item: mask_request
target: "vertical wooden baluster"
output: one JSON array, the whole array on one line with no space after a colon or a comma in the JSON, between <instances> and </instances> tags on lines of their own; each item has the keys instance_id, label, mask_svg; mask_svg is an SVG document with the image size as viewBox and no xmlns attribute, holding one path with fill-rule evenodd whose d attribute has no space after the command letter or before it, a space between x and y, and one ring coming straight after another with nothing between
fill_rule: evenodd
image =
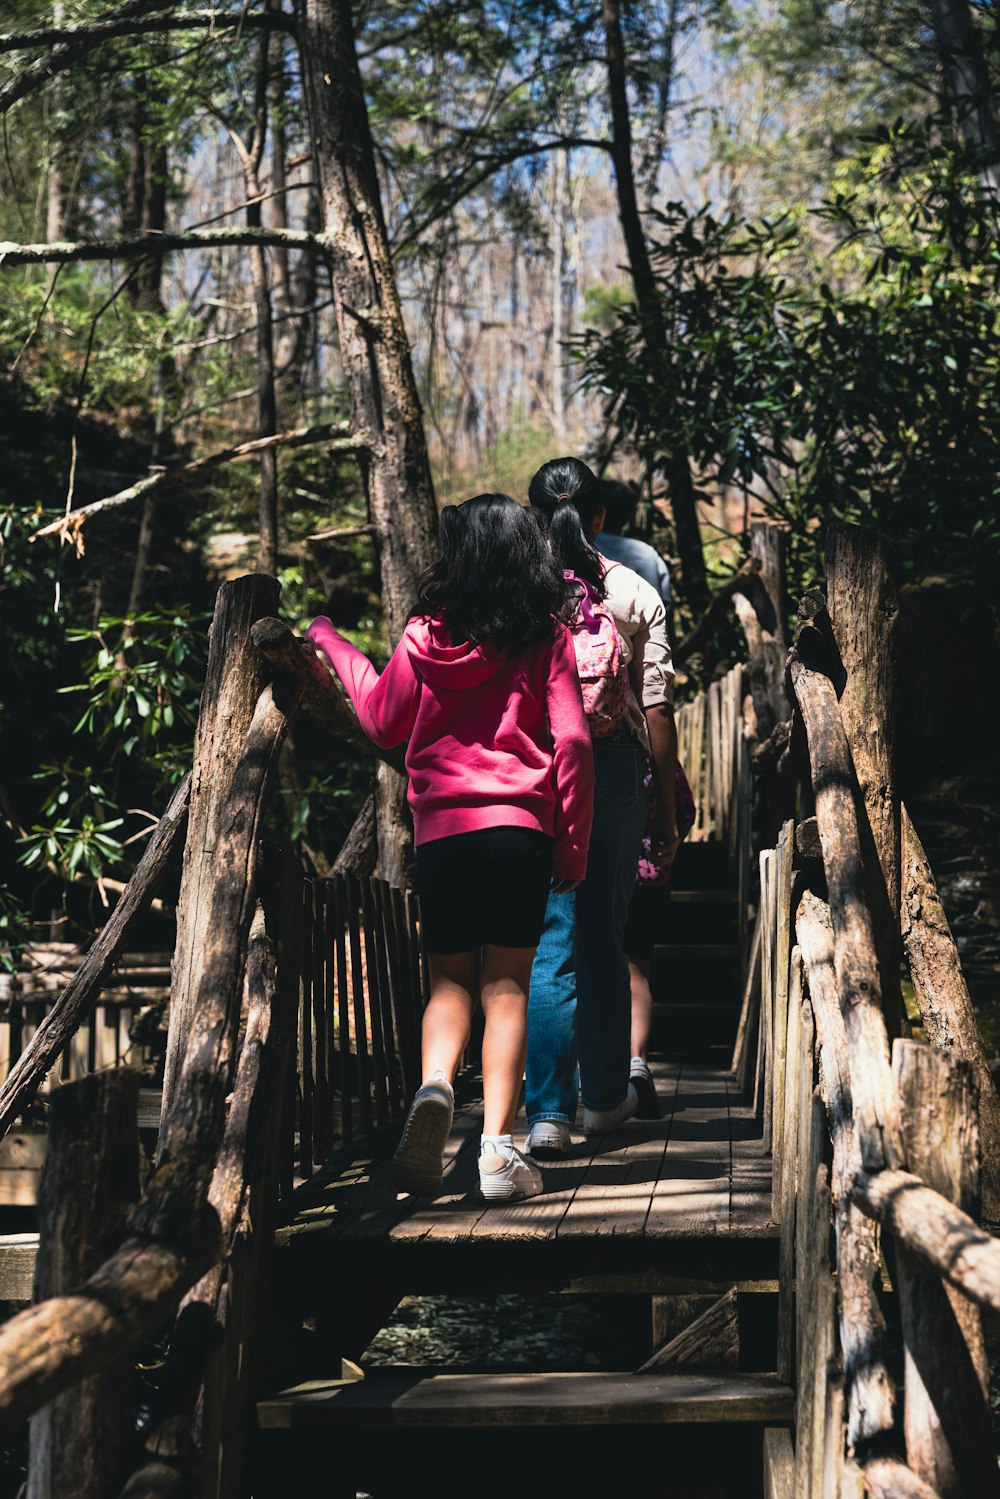
<instances>
[{"instance_id":1,"label":"vertical wooden baluster","mask_svg":"<svg viewBox=\"0 0 1000 1499\"><path fill-rule=\"evenodd\" d=\"M351 963L352 992L357 1062L357 1081L360 1125L365 1133L372 1129L371 1067L369 1062L363 967L361 949L361 895L357 878L349 873L346 882L348 897L348 917Z\"/></svg>"},{"instance_id":2,"label":"vertical wooden baluster","mask_svg":"<svg viewBox=\"0 0 1000 1499\"><path fill-rule=\"evenodd\" d=\"M279 961L278 980L284 994L283 1011L297 1029L298 1021L298 977L301 915L300 876L297 862L291 850L286 848L282 854L282 862L279 919ZM298 1046L297 1034L292 1034L289 1042L286 1065L286 1103L283 1118L283 1138L280 1151L279 1170L279 1195L286 1198L291 1192L294 1185L296 1110L291 1106L297 1095L297 1068Z\"/></svg>"},{"instance_id":3,"label":"vertical wooden baluster","mask_svg":"<svg viewBox=\"0 0 1000 1499\"><path fill-rule=\"evenodd\" d=\"M312 1013L314 1029L313 1058L315 1083L313 1116L314 1154L318 1164L324 1160L329 1149L331 1136L331 1103L329 1091L327 1066L326 961L326 886L324 881L317 879L312 882Z\"/></svg>"},{"instance_id":4,"label":"vertical wooden baluster","mask_svg":"<svg viewBox=\"0 0 1000 1499\"><path fill-rule=\"evenodd\" d=\"M369 876L361 880L361 892L366 962L366 986L371 1034L376 1123L382 1126L389 1121L386 1050L382 1011L381 974L378 956L374 914L373 881Z\"/></svg>"},{"instance_id":5,"label":"vertical wooden baluster","mask_svg":"<svg viewBox=\"0 0 1000 1499\"><path fill-rule=\"evenodd\" d=\"M389 899L389 886L383 881L376 879L373 883L374 910L380 968L380 989L382 1000L383 1033L385 1038L388 1073L388 1097L390 1116L395 1119L399 1117L403 1090L401 1077L400 1056L401 1047L396 1019L398 982L393 951L394 946Z\"/></svg>"},{"instance_id":6,"label":"vertical wooden baluster","mask_svg":"<svg viewBox=\"0 0 1000 1499\"><path fill-rule=\"evenodd\" d=\"M299 1055L300 1101L300 1169L303 1176L311 1176L313 1168L313 1064L311 996L312 984L312 944L313 940L312 881L303 877L300 894L301 930L300 947Z\"/></svg>"},{"instance_id":7,"label":"vertical wooden baluster","mask_svg":"<svg viewBox=\"0 0 1000 1499\"><path fill-rule=\"evenodd\" d=\"M350 995L347 956L347 930L349 918L350 900L343 875L335 875L332 882L335 910L334 936L336 949L338 1036L339 1064L343 1137L345 1142L351 1142L354 1133L352 1100L354 1092L354 1070L351 1051Z\"/></svg>"},{"instance_id":8,"label":"vertical wooden baluster","mask_svg":"<svg viewBox=\"0 0 1000 1499\"><path fill-rule=\"evenodd\" d=\"M337 1052L337 991L335 942L336 908L333 881L327 878L323 883L324 893L324 920L323 933L324 955L324 1038L325 1060L331 1140L343 1136L343 1124L338 1110L337 1095L338 1057Z\"/></svg>"},{"instance_id":9,"label":"vertical wooden baluster","mask_svg":"<svg viewBox=\"0 0 1000 1499\"><path fill-rule=\"evenodd\" d=\"M399 1032L404 1093L404 1103L408 1105L421 1081L421 1063L419 1025L420 1010L419 989L412 960L410 932L407 924L404 897L400 890L393 887L390 891L393 919L394 946L399 976L397 1022Z\"/></svg>"}]
</instances>

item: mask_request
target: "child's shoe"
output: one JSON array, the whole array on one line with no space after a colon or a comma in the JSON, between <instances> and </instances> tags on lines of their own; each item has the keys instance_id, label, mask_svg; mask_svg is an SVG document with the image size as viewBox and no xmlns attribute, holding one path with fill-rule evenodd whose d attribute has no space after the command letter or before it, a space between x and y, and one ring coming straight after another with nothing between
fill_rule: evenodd
<instances>
[{"instance_id":1,"label":"child's shoe","mask_svg":"<svg viewBox=\"0 0 1000 1499\"><path fill-rule=\"evenodd\" d=\"M538 1195L542 1190L542 1176L531 1156L523 1155L511 1144L483 1140L479 1162L480 1187L483 1197L489 1201L503 1200L514 1201Z\"/></svg>"},{"instance_id":2,"label":"child's shoe","mask_svg":"<svg viewBox=\"0 0 1000 1499\"><path fill-rule=\"evenodd\" d=\"M454 1111L454 1091L442 1072L438 1071L417 1090L406 1119L401 1139L392 1163L392 1181L397 1190L419 1195L432 1195L440 1190L443 1171L443 1153L451 1128Z\"/></svg>"},{"instance_id":3,"label":"child's shoe","mask_svg":"<svg viewBox=\"0 0 1000 1499\"><path fill-rule=\"evenodd\" d=\"M532 1156L537 1155L562 1155L569 1151L572 1144L570 1128L565 1122L557 1120L541 1120L531 1126L527 1144L527 1153Z\"/></svg>"},{"instance_id":4,"label":"child's shoe","mask_svg":"<svg viewBox=\"0 0 1000 1499\"><path fill-rule=\"evenodd\" d=\"M647 1063L640 1057L632 1057L630 1065L630 1084L635 1090L637 1097L636 1117L645 1120L655 1120L662 1118L662 1106L657 1095L653 1078Z\"/></svg>"},{"instance_id":5,"label":"child's shoe","mask_svg":"<svg viewBox=\"0 0 1000 1499\"><path fill-rule=\"evenodd\" d=\"M583 1130L589 1135L595 1135L611 1133L627 1120L635 1116L638 1105L638 1098L635 1086L630 1082L624 1099L615 1107L605 1110L593 1110L585 1107L583 1113Z\"/></svg>"}]
</instances>

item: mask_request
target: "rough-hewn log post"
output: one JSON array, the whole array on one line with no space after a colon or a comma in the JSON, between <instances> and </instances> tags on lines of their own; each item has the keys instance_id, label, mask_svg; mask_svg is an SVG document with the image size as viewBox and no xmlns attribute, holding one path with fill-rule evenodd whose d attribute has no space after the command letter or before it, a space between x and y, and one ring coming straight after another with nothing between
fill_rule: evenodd
<instances>
[{"instance_id":1,"label":"rough-hewn log post","mask_svg":"<svg viewBox=\"0 0 1000 1499\"><path fill-rule=\"evenodd\" d=\"M384 220L374 150L355 43L350 0L297 0L302 74L321 189L325 232L329 245L340 360L349 391L354 428L368 432L371 445L360 466L379 548L383 603L392 643L398 640L416 601L418 578L438 552L437 514L420 404ZM400 885L412 845L403 778L380 765L376 785L380 876Z\"/></svg>"},{"instance_id":2,"label":"rough-hewn log post","mask_svg":"<svg viewBox=\"0 0 1000 1499\"><path fill-rule=\"evenodd\" d=\"M200 1474L200 1492L206 1496L241 1495L247 1422L254 1391L258 1349L263 1330L266 1279L276 1217L278 1160L287 1077L287 1053L295 1021L294 996L288 986L276 987L276 950L259 907L251 931L247 959L248 1018L226 1129L208 1196L218 1214L227 1255L188 1294L174 1330L163 1384L166 1398L143 1445L147 1460L128 1485L121 1499L139 1499L153 1489L160 1496L188 1494L196 1467ZM194 1430L200 1390L201 1407L197 1435Z\"/></svg>"},{"instance_id":3,"label":"rough-hewn log post","mask_svg":"<svg viewBox=\"0 0 1000 1499\"><path fill-rule=\"evenodd\" d=\"M216 880L216 854L223 828L222 815L260 694L272 672L249 638L253 622L276 611L279 591L276 579L250 575L224 583L217 596L194 750L189 818L177 915L177 933L172 970L171 1003L162 1104L164 1119L173 1103L183 1052L191 1027L200 962L210 935L210 895Z\"/></svg>"},{"instance_id":4,"label":"rough-hewn log post","mask_svg":"<svg viewBox=\"0 0 1000 1499\"><path fill-rule=\"evenodd\" d=\"M924 849L904 807L902 820L903 842L903 884L902 929L904 945L917 1001L929 1040L971 1064L978 1093L979 1124L982 1159L981 1195L983 1218L992 1223L1000 1222L1000 1103L956 947Z\"/></svg>"},{"instance_id":5,"label":"rough-hewn log post","mask_svg":"<svg viewBox=\"0 0 1000 1499\"><path fill-rule=\"evenodd\" d=\"M988 1370L979 1309L911 1256L903 1245L897 1247L897 1271L905 1357L904 1423L908 1466L947 1499L983 1498L1000 1493L1000 1477L993 1448L988 1392ZM971 1067L952 1055L916 1042L897 1041L894 1050L894 1071L900 1095L906 1149L911 1168L928 1185L974 1216L978 1207L978 1125Z\"/></svg>"},{"instance_id":6,"label":"rough-hewn log post","mask_svg":"<svg viewBox=\"0 0 1000 1499\"><path fill-rule=\"evenodd\" d=\"M887 1362L885 1323L876 1293L881 1271L876 1229L850 1198L850 1186L860 1158L853 1126L848 1045L837 993L832 929L828 907L810 892L804 893L796 915L796 936L805 962L820 1048L820 1084L833 1144L832 1190L834 1198L840 1331L846 1386L849 1446L856 1449L893 1429L896 1390Z\"/></svg>"},{"instance_id":7,"label":"rough-hewn log post","mask_svg":"<svg viewBox=\"0 0 1000 1499\"><path fill-rule=\"evenodd\" d=\"M146 1195L151 1198L162 1183L164 1189L146 1231L164 1208L170 1213L190 1211L205 1199L223 1129L225 1100L230 1090L250 925L253 911L261 823L280 748L301 695L301 685L282 681L262 691L219 820L219 836L214 851L214 885L202 894L206 910L199 914L204 937L192 992L193 1000L181 1070L172 1105L162 1121L155 1169ZM183 1181L175 1180L176 1163L183 1163Z\"/></svg>"},{"instance_id":8,"label":"rough-hewn log post","mask_svg":"<svg viewBox=\"0 0 1000 1499\"><path fill-rule=\"evenodd\" d=\"M887 1033L881 1005L880 977L868 904L856 808L854 768L835 692L830 679L795 660L791 666L792 682L806 728L817 821L829 891L834 943L834 964L849 1053L854 1119L861 1159L867 1170L877 1170L886 1165L902 1166L903 1156L896 1094L891 1074Z\"/></svg>"},{"instance_id":9,"label":"rough-hewn log post","mask_svg":"<svg viewBox=\"0 0 1000 1499\"><path fill-rule=\"evenodd\" d=\"M39 1026L0 1089L0 1136L32 1099L65 1045L86 1017L136 925L149 908L152 899L176 851L185 822L191 777L186 774L176 789L165 812L149 840L135 869L111 916L55 1005Z\"/></svg>"},{"instance_id":10,"label":"rough-hewn log post","mask_svg":"<svg viewBox=\"0 0 1000 1499\"><path fill-rule=\"evenodd\" d=\"M899 917L901 893L900 806L895 770L896 679L895 663L898 604L888 544L877 532L838 523L827 530L825 563L828 611L846 678L840 701L841 713L867 815L868 828L861 827L863 848L871 838L878 861L865 857L865 875L880 971L882 1003L890 1036L900 1034L903 1016L899 979L901 952Z\"/></svg>"},{"instance_id":11,"label":"rough-hewn log post","mask_svg":"<svg viewBox=\"0 0 1000 1499\"><path fill-rule=\"evenodd\" d=\"M98 1268L123 1237L127 1211L139 1193L136 1116L140 1075L130 1068L97 1073L56 1090L51 1098L47 1155L39 1192L39 1249L35 1272L34 1301L69 1293ZM69 1492L87 1499L113 1499L128 1471L134 1438L134 1410L127 1396L132 1374L130 1360L124 1359L52 1401L31 1419L27 1499L63 1499Z\"/></svg>"}]
</instances>

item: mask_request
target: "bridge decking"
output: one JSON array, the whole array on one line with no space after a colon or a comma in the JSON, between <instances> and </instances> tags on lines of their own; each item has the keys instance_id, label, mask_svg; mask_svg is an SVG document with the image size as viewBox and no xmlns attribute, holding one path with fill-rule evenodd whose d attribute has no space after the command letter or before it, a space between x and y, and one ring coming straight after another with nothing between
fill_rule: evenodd
<instances>
[{"instance_id":1,"label":"bridge decking","mask_svg":"<svg viewBox=\"0 0 1000 1499\"><path fill-rule=\"evenodd\" d=\"M729 1266L735 1278L772 1273L778 1232L771 1220L771 1160L763 1151L760 1126L727 1070L702 1063L660 1061L653 1064L665 1113L661 1121L632 1121L614 1133L589 1142L577 1132L573 1152L562 1159L541 1162L546 1190L538 1198L507 1206L485 1205L477 1191L477 1146L482 1123L482 1099L477 1080L467 1080L459 1094L442 1195L433 1200L395 1194L388 1171L399 1130L387 1131L376 1144L339 1152L328 1169L300 1186L291 1203L292 1217L278 1233L279 1276L286 1286L349 1261L365 1263L388 1252L403 1274L419 1260L433 1281L434 1250L447 1248L449 1284L457 1273L456 1251L487 1250L490 1245L541 1251L552 1268L576 1275L636 1272L646 1260L643 1249L656 1247L655 1262L662 1272L725 1278ZM522 1113L515 1128L515 1140L528 1130Z\"/></svg>"}]
</instances>

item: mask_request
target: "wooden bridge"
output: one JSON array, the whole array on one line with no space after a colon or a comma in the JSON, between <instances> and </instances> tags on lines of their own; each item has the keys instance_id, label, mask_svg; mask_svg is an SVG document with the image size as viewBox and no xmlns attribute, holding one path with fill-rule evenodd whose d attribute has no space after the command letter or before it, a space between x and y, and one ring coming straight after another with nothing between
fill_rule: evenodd
<instances>
[{"instance_id":1,"label":"wooden bridge","mask_svg":"<svg viewBox=\"0 0 1000 1499\"><path fill-rule=\"evenodd\" d=\"M893 779L892 590L878 538L840 527L829 538L826 594L804 598L790 652L781 618L779 532L756 526L749 590L735 597L750 657L677 714L681 749L700 817L676 864L674 900L655 956L653 1061L665 1117L628 1125L544 1167L545 1193L529 1202L486 1208L475 1189L482 1100L474 1052L460 1078L443 1194L430 1202L393 1193L387 1171L404 1110L419 1080L419 1012L425 986L415 899L370 875L307 876L290 855L260 846L261 821L277 751L298 706L357 742L358 732L325 669L273 619L277 589L267 578L240 579L220 590L191 781L182 783L102 935L18 1053L0 1090L0 1128L45 1115L49 1131L36 1241L22 1235L0 1262L7 1297L26 1294L25 1266L34 1260L34 1303L0 1327L0 1420L8 1437L30 1418L29 1495L270 1495L563 1493L625 1485L674 1496L979 1496L999 1493L980 1307L1000 1308L1000 1244L977 1221L1000 1218L999 1109L943 911ZM507 1293L647 1298L649 1344L632 1369L366 1368L363 1353L404 1296L434 1293L492 1298ZM98 1055L77 1043L182 837L185 842L161 1117L150 1170L141 1183L136 1146L137 1074L118 1065L60 1084L59 1058ZM138 1443L133 1406L121 1396L138 1351L173 1328ZM908 1039L900 972L910 978L927 1041Z\"/></svg>"}]
</instances>

